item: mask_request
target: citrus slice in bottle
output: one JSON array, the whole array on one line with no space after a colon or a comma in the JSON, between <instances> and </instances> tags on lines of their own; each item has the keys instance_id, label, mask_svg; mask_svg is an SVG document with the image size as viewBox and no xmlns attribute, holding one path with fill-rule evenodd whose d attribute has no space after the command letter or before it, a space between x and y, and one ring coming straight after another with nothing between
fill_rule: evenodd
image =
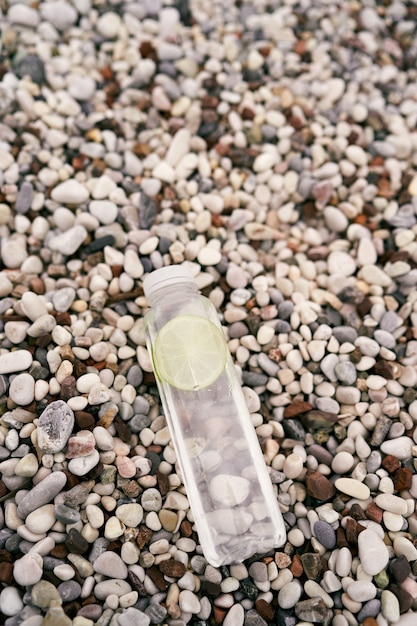
<instances>
[{"instance_id":1,"label":"citrus slice in bottle","mask_svg":"<svg viewBox=\"0 0 417 626\"><path fill-rule=\"evenodd\" d=\"M227 346L221 330L211 321L202 317L191 315L180 315L167 322L157 334L153 352L153 356L156 373L159 378L177 389L191 391L207 387L215 381L221 374L225 367L227 355Z\"/></svg>"}]
</instances>

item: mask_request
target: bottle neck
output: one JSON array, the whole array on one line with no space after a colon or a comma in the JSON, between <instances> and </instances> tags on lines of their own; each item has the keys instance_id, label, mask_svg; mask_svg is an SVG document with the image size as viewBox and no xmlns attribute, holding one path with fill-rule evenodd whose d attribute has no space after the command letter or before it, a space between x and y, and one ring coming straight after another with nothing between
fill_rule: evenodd
<instances>
[{"instance_id":1,"label":"bottle neck","mask_svg":"<svg viewBox=\"0 0 417 626\"><path fill-rule=\"evenodd\" d=\"M198 288L195 283L188 281L184 281L169 285L164 285L151 293L147 297L147 302L150 307L154 307L162 302L165 298L174 299L179 299L183 300L192 295L198 294Z\"/></svg>"}]
</instances>

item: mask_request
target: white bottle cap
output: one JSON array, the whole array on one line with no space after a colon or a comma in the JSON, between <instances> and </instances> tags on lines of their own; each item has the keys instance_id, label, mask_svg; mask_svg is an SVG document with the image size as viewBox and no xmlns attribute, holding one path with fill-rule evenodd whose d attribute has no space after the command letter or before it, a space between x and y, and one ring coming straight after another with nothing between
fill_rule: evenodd
<instances>
[{"instance_id":1,"label":"white bottle cap","mask_svg":"<svg viewBox=\"0 0 417 626\"><path fill-rule=\"evenodd\" d=\"M190 270L186 266L178 265L173 265L157 269L146 276L143 281L143 287L145 295L147 299L159 289L177 284L186 282L195 284L194 278Z\"/></svg>"}]
</instances>

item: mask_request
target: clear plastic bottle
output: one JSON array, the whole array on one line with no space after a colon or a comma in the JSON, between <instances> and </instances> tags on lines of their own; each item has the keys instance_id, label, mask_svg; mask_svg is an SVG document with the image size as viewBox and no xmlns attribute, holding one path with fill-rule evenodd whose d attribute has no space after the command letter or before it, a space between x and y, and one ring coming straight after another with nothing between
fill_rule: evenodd
<instances>
[{"instance_id":1,"label":"clear plastic bottle","mask_svg":"<svg viewBox=\"0 0 417 626\"><path fill-rule=\"evenodd\" d=\"M272 485L237 375L215 308L209 300L200 294L192 276L184 266L170 266L153 272L144 279L144 291L150 308L145 317L147 342L161 399L204 556L211 565L217 566L240 562L256 554L263 554L285 543L285 528Z\"/></svg>"}]
</instances>

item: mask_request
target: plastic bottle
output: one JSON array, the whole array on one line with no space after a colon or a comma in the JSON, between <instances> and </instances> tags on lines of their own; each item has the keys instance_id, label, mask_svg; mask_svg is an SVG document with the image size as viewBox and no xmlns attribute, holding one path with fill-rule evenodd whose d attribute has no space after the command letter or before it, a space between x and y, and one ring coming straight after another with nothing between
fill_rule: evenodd
<instances>
[{"instance_id":1,"label":"plastic bottle","mask_svg":"<svg viewBox=\"0 0 417 626\"><path fill-rule=\"evenodd\" d=\"M209 300L200 294L191 273L184 266L171 266L154 271L144 279L144 291L150 308L145 317L147 341L159 392L203 553L207 561L214 567L240 562L256 554L264 554L285 543L285 528L277 500L215 307ZM208 366L204 369L206 355Z\"/></svg>"}]
</instances>

